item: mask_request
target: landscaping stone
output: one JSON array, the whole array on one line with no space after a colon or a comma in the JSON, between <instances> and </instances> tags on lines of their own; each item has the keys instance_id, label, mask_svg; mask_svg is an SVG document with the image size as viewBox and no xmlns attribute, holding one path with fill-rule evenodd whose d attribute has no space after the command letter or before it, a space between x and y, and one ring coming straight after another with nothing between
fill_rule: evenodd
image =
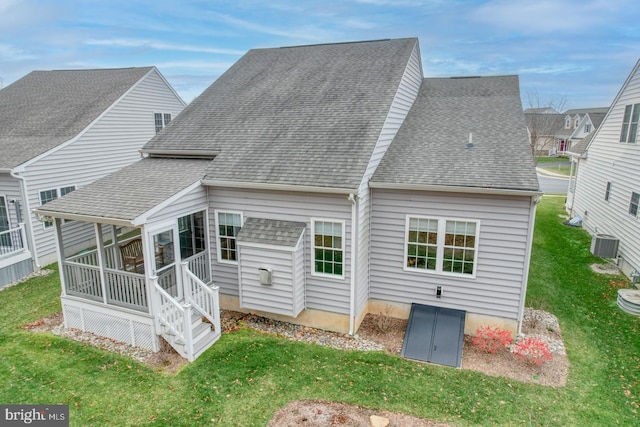
<instances>
[{"instance_id":1,"label":"landscaping stone","mask_svg":"<svg viewBox=\"0 0 640 427\"><path fill-rule=\"evenodd\" d=\"M371 415L370 418L371 427L386 427L389 425L390 421L388 418L375 415Z\"/></svg>"}]
</instances>

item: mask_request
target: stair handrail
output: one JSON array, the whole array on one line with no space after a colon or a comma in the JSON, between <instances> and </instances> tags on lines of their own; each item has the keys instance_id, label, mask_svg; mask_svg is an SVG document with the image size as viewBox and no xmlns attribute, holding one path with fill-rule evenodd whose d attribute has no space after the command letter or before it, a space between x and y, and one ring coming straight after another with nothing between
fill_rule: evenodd
<instances>
[{"instance_id":1,"label":"stair handrail","mask_svg":"<svg viewBox=\"0 0 640 427\"><path fill-rule=\"evenodd\" d=\"M166 327L175 335L180 338L186 343L185 328L185 308L159 285L156 280L151 280L154 284L155 295L157 296L156 303L154 303L155 311L155 317L157 321ZM164 315L164 314L168 307L170 312L179 313L174 324L169 317ZM180 329L184 329L181 333Z\"/></svg>"},{"instance_id":2,"label":"stair handrail","mask_svg":"<svg viewBox=\"0 0 640 427\"><path fill-rule=\"evenodd\" d=\"M185 300L185 302L190 304L200 313L213 324L215 333L221 334L219 302L219 286L208 286L191 271L188 266L188 262L181 262Z\"/></svg>"}]
</instances>

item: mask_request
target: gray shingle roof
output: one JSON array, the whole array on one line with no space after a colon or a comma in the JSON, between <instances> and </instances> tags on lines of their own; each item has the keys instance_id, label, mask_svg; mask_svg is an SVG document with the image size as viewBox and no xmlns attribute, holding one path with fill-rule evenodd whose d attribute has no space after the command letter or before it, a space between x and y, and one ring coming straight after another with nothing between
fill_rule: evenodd
<instances>
[{"instance_id":1,"label":"gray shingle roof","mask_svg":"<svg viewBox=\"0 0 640 427\"><path fill-rule=\"evenodd\" d=\"M567 137L571 135L574 130L573 128L565 129L565 114L549 114L529 113L525 112L524 114L527 125L530 129L534 128L540 136L554 136L559 137L563 136Z\"/></svg>"},{"instance_id":2,"label":"gray shingle roof","mask_svg":"<svg viewBox=\"0 0 640 427\"><path fill-rule=\"evenodd\" d=\"M581 116L587 113L601 113L605 114L609 111L609 107L596 107L594 108L587 108L573 109L569 109L563 112L564 115L571 115L580 114Z\"/></svg>"},{"instance_id":3,"label":"gray shingle roof","mask_svg":"<svg viewBox=\"0 0 640 427\"><path fill-rule=\"evenodd\" d=\"M166 131L152 139L144 148L151 149L173 149L214 150L220 152L207 171L207 179L219 181L253 182L269 184L292 184L322 187L355 188L359 185L412 52L417 46L417 38L251 50L185 109Z\"/></svg>"},{"instance_id":4,"label":"gray shingle roof","mask_svg":"<svg viewBox=\"0 0 640 427\"><path fill-rule=\"evenodd\" d=\"M275 220L260 218L247 218L237 237L238 242L256 243L287 247L295 247L301 235L306 227L306 223L289 221Z\"/></svg>"},{"instance_id":5,"label":"gray shingle roof","mask_svg":"<svg viewBox=\"0 0 640 427\"><path fill-rule=\"evenodd\" d=\"M0 168L13 168L41 154L74 137L94 120L120 97L134 84L150 71L153 67L138 68L82 70L34 71L0 91Z\"/></svg>"},{"instance_id":6,"label":"gray shingle roof","mask_svg":"<svg viewBox=\"0 0 640 427\"><path fill-rule=\"evenodd\" d=\"M59 199L54 200L39 208L39 211L108 218L131 221L143 214L190 185L202 179L206 168L210 160L147 158L130 165L75 191L70 193Z\"/></svg>"},{"instance_id":7,"label":"gray shingle roof","mask_svg":"<svg viewBox=\"0 0 640 427\"><path fill-rule=\"evenodd\" d=\"M373 177L371 182L404 185L479 187L483 188L537 191L539 187L524 121L517 75L494 77L458 78L430 78L424 79L417 99ZM468 147L470 133L472 133L472 147Z\"/></svg>"},{"instance_id":8,"label":"gray shingle roof","mask_svg":"<svg viewBox=\"0 0 640 427\"><path fill-rule=\"evenodd\" d=\"M567 151L572 154L583 155L587 150L588 146L596 132L594 130L583 138L580 142L575 145L568 150Z\"/></svg>"}]
</instances>

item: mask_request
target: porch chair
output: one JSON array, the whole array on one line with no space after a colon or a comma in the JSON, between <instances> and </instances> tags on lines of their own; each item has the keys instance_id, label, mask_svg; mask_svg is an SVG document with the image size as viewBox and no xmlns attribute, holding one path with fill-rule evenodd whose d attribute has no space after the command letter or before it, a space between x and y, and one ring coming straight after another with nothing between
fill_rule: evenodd
<instances>
[{"instance_id":1,"label":"porch chair","mask_svg":"<svg viewBox=\"0 0 640 427\"><path fill-rule=\"evenodd\" d=\"M123 266L125 271L138 272L138 265L144 265L144 259L142 247L142 241L139 237L138 239L134 239L119 247Z\"/></svg>"}]
</instances>

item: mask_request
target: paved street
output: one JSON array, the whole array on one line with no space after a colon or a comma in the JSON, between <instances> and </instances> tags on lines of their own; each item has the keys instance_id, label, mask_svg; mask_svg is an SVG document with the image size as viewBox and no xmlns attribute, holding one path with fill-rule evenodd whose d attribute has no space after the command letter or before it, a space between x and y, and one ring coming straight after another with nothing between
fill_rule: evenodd
<instances>
[{"instance_id":1,"label":"paved street","mask_svg":"<svg viewBox=\"0 0 640 427\"><path fill-rule=\"evenodd\" d=\"M566 194L568 189L569 180L566 178L559 178L542 175L538 173L538 178L540 185L542 191L546 194Z\"/></svg>"}]
</instances>

